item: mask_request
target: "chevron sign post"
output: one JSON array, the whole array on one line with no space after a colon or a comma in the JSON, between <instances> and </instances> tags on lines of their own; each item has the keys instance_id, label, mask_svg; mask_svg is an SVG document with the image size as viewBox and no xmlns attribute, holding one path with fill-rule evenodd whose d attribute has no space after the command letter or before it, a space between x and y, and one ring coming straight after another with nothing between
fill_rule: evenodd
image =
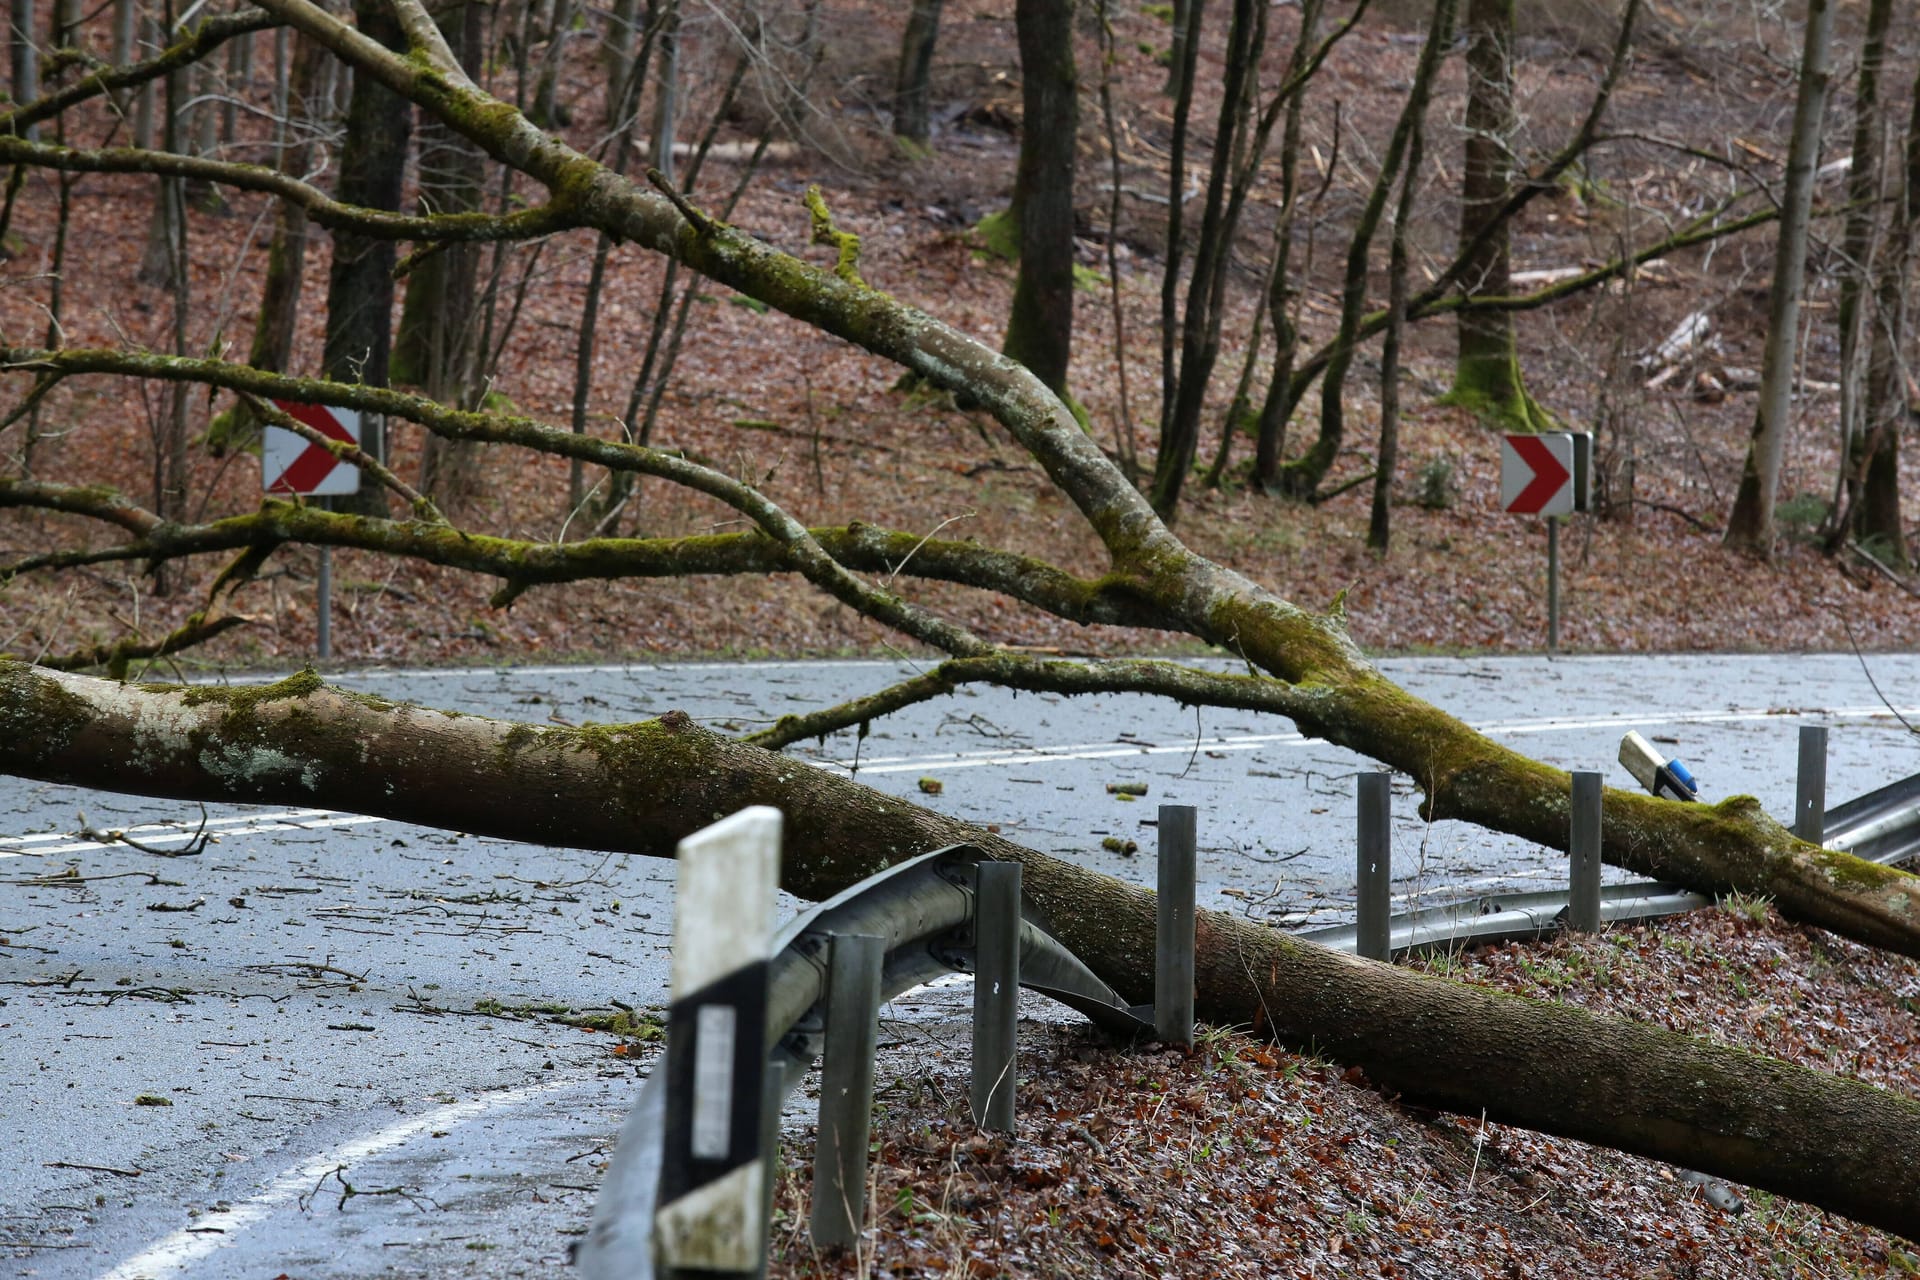
<instances>
[{"instance_id":1,"label":"chevron sign post","mask_svg":"<svg viewBox=\"0 0 1920 1280\"><path fill-rule=\"evenodd\" d=\"M268 424L263 435L261 453L263 489L268 495L318 497L355 494L359 489L360 468L336 457L332 451L293 431ZM362 424L357 411L310 403L275 400L275 404L290 417L331 440L358 446ZM331 582L331 549L323 545L318 552L316 619L316 652L320 660L330 658Z\"/></svg>"},{"instance_id":2,"label":"chevron sign post","mask_svg":"<svg viewBox=\"0 0 1920 1280\"><path fill-rule=\"evenodd\" d=\"M1568 433L1541 434L1510 434L1503 437L1501 469L1501 499L1503 509L1509 513L1551 516L1569 514L1575 509L1573 477L1573 440Z\"/></svg>"},{"instance_id":3,"label":"chevron sign post","mask_svg":"<svg viewBox=\"0 0 1920 1280\"><path fill-rule=\"evenodd\" d=\"M757 1275L767 1254L766 1045L768 965L772 943L782 817L774 808L754 805L680 841L667 1046L665 1129L654 1232L656 1273L671 1278L687 1272Z\"/></svg>"},{"instance_id":4,"label":"chevron sign post","mask_svg":"<svg viewBox=\"0 0 1920 1280\"><path fill-rule=\"evenodd\" d=\"M1592 438L1588 433L1505 434L1501 454L1501 507L1509 513L1548 517L1548 653L1557 650L1559 622L1558 561L1559 517L1590 509Z\"/></svg>"},{"instance_id":5,"label":"chevron sign post","mask_svg":"<svg viewBox=\"0 0 1920 1280\"><path fill-rule=\"evenodd\" d=\"M337 459L329 450L292 431L268 425L262 441L262 474L265 493L280 495L329 496L353 494L359 490L360 468ZM276 400L275 405L297 421L336 441L357 445L360 439L360 415L356 411L321 405Z\"/></svg>"}]
</instances>

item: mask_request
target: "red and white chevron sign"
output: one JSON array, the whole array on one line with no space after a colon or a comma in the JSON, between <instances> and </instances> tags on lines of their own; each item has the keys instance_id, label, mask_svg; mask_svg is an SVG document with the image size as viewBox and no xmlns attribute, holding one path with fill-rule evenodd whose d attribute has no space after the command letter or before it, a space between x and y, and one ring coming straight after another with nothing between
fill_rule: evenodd
<instances>
[{"instance_id":1,"label":"red and white chevron sign","mask_svg":"<svg viewBox=\"0 0 1920 1280\"><path fill-rule=\"evenodd\" d=\"M268 425L262 442L262 471L264 491L270 494L314 496L344 495L358 492L360 468L337 459L330 451L289 430ZM361 434L360 417L357 411L320 405L276 400L275 404L290 417L334 440L357 445Z\"/></svg>"},{"instance_id":2,"label":"red and white chevron sign","mask_svg":"<svg viewBox=\"0 0 1920 1280\"><path fill-rule=\"evenodd\" d=\"M1501 470L1501 506L1508 513L1552 516L1570 514L1577 508L1574 478L1574 441L1569 433L1511 434L1503 436Z\"/></svg>"}]
</instances>

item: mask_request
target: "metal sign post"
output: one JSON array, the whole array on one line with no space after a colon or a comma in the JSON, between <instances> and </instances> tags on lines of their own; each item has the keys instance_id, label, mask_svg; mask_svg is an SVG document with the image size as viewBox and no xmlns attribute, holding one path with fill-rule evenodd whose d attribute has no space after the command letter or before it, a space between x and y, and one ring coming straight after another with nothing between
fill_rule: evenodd
<instances>
[{"instance_id":1,"label":"metal sign post","mask_svg":"<svg viewBox=\"0 0 1920 1280\"><path fill-rule=\"evenodd\" d=\"M667 1094L662 1162L654 1226L656 1272L669 1278L686 1271L758 1275L767 1253L766 1046L768 971L779 863L781 813L770 807L755 805L688 837L679 844L668 1041L664 1066Z\"/></svg>"},{"instance_id":2,"label":"metal sign post","mask_svg":"<svg viewBox=\"0 0 1920 1280\"><path fill-rule=\"evenodd\" d=\"M1541 434L1510 434L1503 437L1501 461L1501 509L1513 514L1536 514L1545 517L1548 525L1547 652L1557 652L1559 629L1559 526L1562 516L1591 509L1592 439L1590 433L1545 433Z\"/></svg>"}]
</instances>

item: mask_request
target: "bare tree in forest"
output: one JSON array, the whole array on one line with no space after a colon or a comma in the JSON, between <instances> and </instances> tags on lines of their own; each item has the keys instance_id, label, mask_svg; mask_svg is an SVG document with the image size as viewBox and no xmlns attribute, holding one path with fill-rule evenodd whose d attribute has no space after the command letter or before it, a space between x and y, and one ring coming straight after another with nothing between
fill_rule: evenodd
<instances>
[{"instance_id":1,"label":"bare tree in forest","mask_svg":"<svg viewBox=\"0 0 1920 1280\"><path fill-rule=\"evenodd\" d=\"M930 143L930 80L943 0L911 0L898 68L893 109L893 133L924 150Z\"/></svg>"},{"instance_id":2,"label":"bare tree in forest","mask_svg":"<svg viewBox=\"0 0 1920 1280\"><path fill-rule=\"evenodd\" d=\"M389 372L396 254L392 240L335 231L327 295L327 316L322 359L323 376L335 381L385 387ZM375 76L355 74L348 104L335 195L341 203L382 211L399 209L411 133L412 104ZM356 0L354 14L358 31L388 48L406 48L406 39L388 0ZM363 416L361 448L378 461L387 458L385 426L378 415ZM353 498L335 500L354 509L383 514L388 496L376 486L363 486Z\"/></svg>"},{"instance_id":3,"label":"bare tree in forest","mask_svg":"<svg viewBox=\"0 0 1920 1280\"><path fill-rule=\"evenodd\" d=\"M1911 281L1920 222L1920 76L1917 72L1904 147L1889 203L1885 245L1875 264L1868 312L1861 431L1847 459L1846 503L1837 525L1868 554L1898 570L1910 567L1911 559L1900 497L1900 439L1914 412L1913 341L1915 326Z\"/></svg>"},{"instance_id":4,"label":"bare tree in forest","mask_svg":"<svg viewBox=\"0 0 1920 1280\"><path fill-rule=\"evenodd\" d=\"M1774 513L1785 441L1791 415L1800 301L1803 291L1814 183L1830 76L1830 52L1835 0L1808 0L1797 96L1782 196L1758 405L1742 477L1729 518L1724 540L1728 546L1770 556L1774 537Z\"/></svg>"},{"instance_id":5,"label":"bare tree in forest","mask_svg":"<svg viewBox=\"0 0 1920 1280\"><path fill-rule=\"evenodd\" d=\"M1400 357L1408 299L1410 258L1409 232L1424 155L1427 110L1431 95L1431 68L1423 62L1424 79L1418 72L1409 96L1410 126L1397 206L1390 234L1388 315L1382 349L1380 387L1380 426L1367 545L1382 554L1390 548L1392 491L1397 467L1400 416ZM1450 37L1455 0L1437 0L1434 34L1443 42Z\"/></svg>"},{"instance_id":6,"label":"bare tree in forest","mask_svg":"<svg viewBox=\"0 0 1920 1280\"><path fill-rule=\"evenodd\" d=\"M247 362L255 368L287 372L292 355L305 269L310 220L305 206L284 200L276 210ZM325 76L333 64L325 49L309 39L296 36L292 39L290 73L283 85L284 97L276 113L276 168L289 177L304 178L314 164L317 132L326 124L323 104ZM239 401L213 418L207 430L207 444L217 453L243 441L256 424L250 407Z\"/></svg>"},{"instance_id":7,"label":"bare tree in forest","mask_svg":"<svg viewBox=\"0 0 1920 1280\"><path fill-rule=\"evenodd\" d=\"M1071 356L1074 291L1074 187L1078 133L1078 87L1073 45L1074 0L1017 0L1016 14L1022 73L1023 123L1013 203L1009 216L1018 235L1020 259L1003 351L1032 370L1055 394L1070 401L1067 380Z\"/></svg>"},{"instance_id":8,"label":"bare tree in forest","mask_svg":"<svg viewBox=\"0 0 1920 1280\"><path fill-rule=\"evenodd\" d=\"M477 298L480 246L455 242L418 255L409 269L400 320L388 366L392 382L422 387L432 400L474 408L478 399ZM484 203L484 156L468 139L435 118L427 117L418 131L417 159L421 213L472 213ZM422 450L419 489L446 509L454 509L472 497L478 484L476 447L428 437ZM478 74L483 56L485 6L475 0L456 0L434 12L449 50L470 74Z\"/></svg>"},{"instance_id":9,"label":"bare tree in forest","mask_svg":"<svg viewBox=\"0 0 1920 1280\"><path fill-rule=\"evenodd\" d=\"M1413 81L1384 153L1366 202L1349 237L1342 283L1340 321L1321 380L1320 427L1313 444L1298 458L1281 469L1282 490L1303 498L1325 498L1369 477L1323 492L1322 487L1345 445L1346 381L1360 344L1374 240L1398 175L1424 120L1434 78L1446 49L1452 45L1453 2L1444 0L1435 5ZM1404 324L1405 309L1403 305L1389 323Z\"/></svg>"}]
</instances>

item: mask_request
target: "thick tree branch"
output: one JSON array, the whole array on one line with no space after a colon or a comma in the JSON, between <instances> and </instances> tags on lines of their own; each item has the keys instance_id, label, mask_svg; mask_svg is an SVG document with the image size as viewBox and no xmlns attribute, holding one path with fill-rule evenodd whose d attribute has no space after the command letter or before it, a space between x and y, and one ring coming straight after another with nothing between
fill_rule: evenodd
<instances>
[{"instance_id":1,"label":"thick tree branch","mask_svg":"<svg viewBox=\"0 0 1920 1280\"><path fill-rule=\"evenodd\" d=\"M101 485L81 486L26 479L0 478L0 507L31 508L86 516L115 525L139 537L148 537L163 524L159 516L131 501L116 489ZM15 569L0 572L19 572Z\"/></svg>"},{"instance_id":2,"label":"thick tree branch","mask_svg":"<svg viewBox=\"0 0 1920 1280\"><path fill-rule=\"evenodd\" d=\"M0 135L0 162L76 172L147 174L204 181L274 195L302 207L313 221L328 229L376 239L439 241L487 241L531 239L579 224L560 201L507 215L472 212L422 215L391 213L338 202L315 186L273 168L137 148L76 149Z\"/></svg>"},{"instance_id":3,"label":"thick tree branch","mask_svg":"<svg viewBox=\"0 0 1920 1280\"><path fill-rule=\"evenodd\" d=\"M79 103L120 89L133 88L198 61L231 39L280 25L279 20L262 10L249 8L229 14L213 16L196 25L155 57L123 67L104 66L28 103L0 109L0 133L23 134L30 125L51 119Z\"/></svg>"},{"instance_id":4,"label":"thick tree branch","mask_svg":"<svg viewBox=\"0 0 1920 1280\"><path fill-rule=\"evenodd\" d=\"M383 389L287 377L226 362L113 350L65 349L54 351L0 351L0 366L66 374L104 372L228 387L251 395L375 410L408 418L447 438L515 445L658 476L715 498L752 519L762 534L784 550L787 566L836 599L872 619L951 655L980 654L992 648L977 636L882 587L862 581L815 542L807 528L757 490L714 469L650 446L600 440L523 418L451 410L425 399ZM75 553L55 553L15 569L66 566L128 556L124 553L90 553L85 560L57 558Z\"/></svg>"},{"instance_id":5,"label":"thick tree branch","mask_svg":"<svg viewBox=\"0 0 1920 1280\"><path fill-rule=\"evenodd\" d=\"M591 580L786 573L793 569L778 543L754 531L667 538L597 538L562 544L509 539L404 521L346 515L269 499L259 511L195 525L166 525L110 488L0 479L0 507L34 508L88 516L121 526L138 537L122 546L41 554L0 568L0 575L110 561L176 558L286 543L332 546L395 555L501 578L505 583L493 602L503 607L534 586ZM1082 580L1040 560L977 545L859 524L813 527L807 533L835 560L857 572L947 582L1007 596L1080 624L1172 630L1180 625L1137 595L1123 579Z\"/></svg>"},{"instance_id":6,"label":"thick tree branch","mask_svg":"<svg viewBox=\"0 0 1920 1280\"><path fill-rule=\"evenodd\" d=\"M882 691L812 713L784 716L770 728L742 737L743 742L774 750L853 726L950 693L967 683L983 683L1023 690L1081 695L1121 692L1145 693L1174 699L1180 703L1266 712L1291 717L1303 704L1286 683L1258 675L1215 674L1170 661L1147 659L1073 661L1002 652L981 657L951 660Z\"/></svg>"}]
</instances>

